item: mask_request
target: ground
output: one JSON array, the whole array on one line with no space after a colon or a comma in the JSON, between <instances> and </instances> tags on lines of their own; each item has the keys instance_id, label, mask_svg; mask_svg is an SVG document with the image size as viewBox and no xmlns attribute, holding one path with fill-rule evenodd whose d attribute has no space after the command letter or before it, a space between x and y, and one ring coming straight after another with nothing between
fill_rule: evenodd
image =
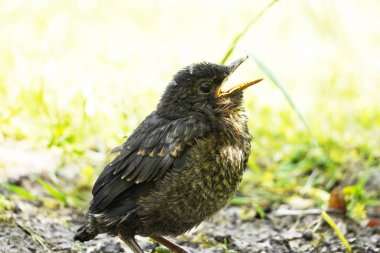
<instances>
[{"instance_id":1,"label":"ground","mask_svg":"<svg viewBox=\"0 0 380 253\"><path fill-rule=\"evenodd\" d=\"M53 177L57 176L60 180L59 185L63 185L68 188L72 185L76 185L76 189L83 186L88 188L90 183L83 181L84 174L77 175L78 165L65 165L66 169L62 169L58 171L50 170L60 162L60 154L52 150L42 149L35 149L31 144L9 141L0 145L0 158L5 162L2 171L0 195L0 208L0 253L36 252L81 252L85 253L100 252L131 252L118 238L112 238L102 235L91 241L83 244L72 240L74 233L83 220L86 209L86 203L77 204L74 200L75 193L67 191L65 197L60 193L49 188ZM264 210L264 218L260 218L252 206L233 203L213 217L188 233L173 240L194 252L211 253L230 253L237 252L242 253L315 252L346 252L342 243L331 228L324 221L321 217L319 209L293 210L286 204L278 207ZM329 212L355 253L371 253L380 252L380 226L370 227L350 219L340 213ZM156 252L168 252L165 248L159 247L147 238L138 237L137 240L146 252L151 252L156 247ZM94 155L90 160L95 163L105 158ZM368 212L376 216L380 212L376 211ZM86 201L90 198L89 189L85 189L88 195ZM17 159L20 155L24 159ZM34 173L28 173L28 169ZM10 190L9 185L14 186Z\"/></svg>"},{"instance_id":2,"label":"ground","mask_svg":"<svg viewBox=\"0 0 380 253\"><path fill-rule=\"evenodd\" d=\"M283 252L327 252L331 253L340 252L346 252L343 245L328 225L324 223L318 215L307 215L297 216L291 215L279 216L275 213L267 215L265 219L259 219L254 217L246 219L241 218L242 209L238 207L228 207L187 234L175 239L180 244L193 252L215 253L236 252L246 253ZM69 208L53 209L40 206L36 202L26 201L18 201L12 212L6 212L7 220L3 219L0 225L0 252L14 253L22 252L26 253L37 252L101 252L105 253L118 252L131 252L119 239L100 236L94 240L82 244L72 240L74 234L83 219L84 210ZM345 235L354 252L365 253L371 253L380 252L380 227L366 228L349 219L339 215L332 215ZM151 252L156 245L146 238L137 237L137 240L146 252ZM155 252L168 252L161 248L157 248Z\"/></svg>"}]
</instances>

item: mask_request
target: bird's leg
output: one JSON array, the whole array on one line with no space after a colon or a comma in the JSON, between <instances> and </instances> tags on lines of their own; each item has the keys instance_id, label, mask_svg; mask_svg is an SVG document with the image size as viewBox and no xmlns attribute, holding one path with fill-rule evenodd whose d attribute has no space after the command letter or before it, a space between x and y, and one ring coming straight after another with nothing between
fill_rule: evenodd
<instances>
[{"instance_id":1,"label":"bird's leg","mask_svg":"<svg viewBox=\"0 0 380 253\"><path fill-rule=\"evenodd\" d=\"M121 240L129 246L131 250L135 253L144 253L143 251L137 243L134 238L135 237L132 237L124 238L122 234L120 232L118 235Z\"/></svg>"},{"instance_id":2,"label":"bird's leg","mask_svg":"<svg viewBox=\"0 0 380 253\"><path fill-rule=\"evenodd\" d=\"M153 236L151 238L162 245L166 246L168 248L175 253L191 253L191 252L186 250L177 244L174 243L168 240L161 236Z\"/></svg>"}]
</instances>

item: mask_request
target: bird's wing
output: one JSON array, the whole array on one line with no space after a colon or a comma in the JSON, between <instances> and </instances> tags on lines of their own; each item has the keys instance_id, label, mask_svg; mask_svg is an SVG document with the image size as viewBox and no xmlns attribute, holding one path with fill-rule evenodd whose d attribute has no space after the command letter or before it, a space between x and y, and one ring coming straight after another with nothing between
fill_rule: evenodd
<instances>
[{"instance_id":1,"label":"bird's wing","mask_svg":"<svg viewBox=\"0 0 380 253\"><path fill-rule=\"evenodd\" d=\"M124 198L128 195L132 194L133 185L156 180L162 177L170 168L177 167L181 167L185 159L185 151L191 143L194 138L205 136L210 131L210 127L202 121L197 120L195 117L182 118L172 121L161 119L159 120L155 114L150 114L141 124L127 140L123 145L115 149L119 154L112 162L107 165L97 180L92 191L94 198L91 206L100 211L109 205L116 199L121 197ZM132 192L127 193L130 187Z\"/></svg>"}]
</instances>

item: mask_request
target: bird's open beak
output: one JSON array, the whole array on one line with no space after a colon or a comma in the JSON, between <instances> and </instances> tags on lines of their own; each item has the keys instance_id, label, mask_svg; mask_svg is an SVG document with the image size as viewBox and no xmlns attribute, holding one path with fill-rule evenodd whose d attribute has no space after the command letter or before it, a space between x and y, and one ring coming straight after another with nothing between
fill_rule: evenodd
<instances>
[{"instance_id":1,"label":"bird's open beak","mask_svg":"<svg viewBox=\"0 0 380 253\"><path fill-rule=\"evenodd\" d=\"M219 97L232 94L243 90L263 80L264 79L259 79L241 84L233 87L226 91L222 91L222 87L223 85L233 73L242 63L248 59L248 55L238 59L230 64L229 67L229 73L227 77L224 80L221 86L217 92L216 91L216 96Z\"/></svg>"}]
</instances>

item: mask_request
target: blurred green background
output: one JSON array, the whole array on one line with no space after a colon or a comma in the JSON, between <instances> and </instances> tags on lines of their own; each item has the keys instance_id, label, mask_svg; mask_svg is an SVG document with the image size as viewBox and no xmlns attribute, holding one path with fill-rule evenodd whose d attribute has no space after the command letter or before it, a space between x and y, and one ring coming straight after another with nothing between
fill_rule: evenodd
<instances>
[{"instance_id":1,"label":"blurred green background","mask_svg":"<svg viewBox=\"0 0 380 253\"><path fill-rule=\"evenodd\" d=\"M201 61L220 62L228 51L233 40L272 1L95 1L0 1L0 178L2 183L24 168L27 174L37 173L43 167L53 172L49 182L39 181L51 195L66 205L75 205L86 203L89 188L107 160L109 150L120 144L155 106L166 85L176 71L189 64ZM251 60L233 77L245 81L263 77L264 81L247 91L245 100L253 142L248 171L245 175L239 195L231 204L253 205L259 211L267 207L275 208L284 203L296 208L318 207L327 205L330 190L343 183L351 216L365 217L364 207L378 204L378 190L364 188L370 178L380 171L380 2L376 0L358 1L351 0L341 1L284 0L275 3L262 14L238 42L228 62L246 54L252 54L265 65L264 69ZM276 79L290 96L296 108L292 108L281 90L271 81L271 77ZM296 110L303 116L310 129L310 133L297 115ZM61 178L69 178L71 174L78 177L69 184ZM21 195L20 191L7 184L8 188ZM46 159L51 154L54 159Z\"/></svg>"}]
</instances>

